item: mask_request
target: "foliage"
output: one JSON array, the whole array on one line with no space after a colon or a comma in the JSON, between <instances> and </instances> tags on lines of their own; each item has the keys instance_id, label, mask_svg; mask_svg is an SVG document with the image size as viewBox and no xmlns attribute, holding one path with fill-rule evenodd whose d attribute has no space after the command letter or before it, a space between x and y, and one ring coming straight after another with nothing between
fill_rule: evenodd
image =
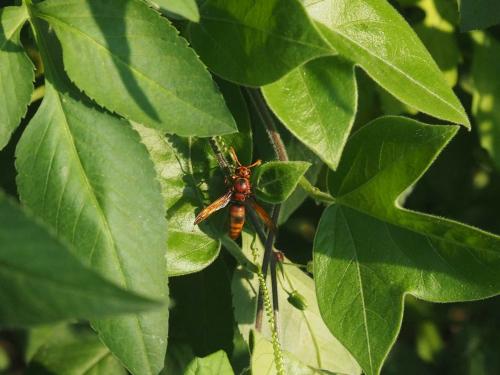
<instances>
[{"instance_id":1,"label":"foliage","mask_svg":"<svg viewBox=\"0 0 500 375\"><path fill-rule=\"evenodd\" d=\"M496 69L500 56L500 25L500 9L496 1L397 0L63 0L12 0L0 9L0 352L0 373L55 374L305 374L453 373L470 374L500 372L500 363L494 358L500 344L495 332L497 300L457 305L499 295L500 237L476 227L497 231L500 219L495 198L500 190L500 111L500 82ZM249 181L256 200L245 205L247 221L240 239L230 239L227 234L228 209L221 209L197 226L192 223L202 209L228 192L237 164L250 165L259 158ZM269 232L256 219L264 216Z\"/></svg>"}]
</instances>

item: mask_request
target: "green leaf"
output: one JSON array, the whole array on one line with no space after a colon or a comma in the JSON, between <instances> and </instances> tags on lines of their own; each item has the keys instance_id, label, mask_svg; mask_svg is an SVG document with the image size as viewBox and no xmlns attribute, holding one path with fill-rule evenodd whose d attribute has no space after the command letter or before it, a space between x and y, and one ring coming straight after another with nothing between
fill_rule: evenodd
<instances>
[{"instance_id":1,"label":"green leaf","mask_svg":"<svg viewBox=\"0 0 500 375\"><path fill-rule=\"evenodd\" d=\"M294 70L278 81L263 88L263 93L268 104L287 129L314 152L322 160L332 169L336 169L353 123L357 107L357 91L353 64L338 57L328 57L314 60Z\"/></svg>"},{"instance_id":2,"label":"green leaf","mask_svg":"<svg viewBox=\"0 0 500 375\"><path fill-rule=\"evenodd\" d=\"M257 197L268 203L279 203L285 201L294 191L300 179L305 173L311 164L307 162L297 161L284 162L278 161L272 161L264 164L258 168L256 170L252 177L254 189L256 193Z\"/></svg>"},{"instance_id":3,"label":"green leaf","mask_svg":"<svg viewBox=\"0 0 500 375\"><path fill-rule=\"evenodd\" d=\"M201 18L200 23L188 25L187 34L193 46L210 69L220 76L230 81L249 86L259 86L273 82L294 68L318 56L334 54L333 50L318 32L298 0L207 0L200 7Z\"/></svg>"},{"instance_id":4,"label":"green leaf","mask_svg":"<svg viewBox=\"0 0 500 375\"><path fill-rule=\"evenodd\" d=\"M438 118L469 126L469 121L461 104L447 83L435 62L411 28L397 11L385 0L305 0L309 14L320 23L320 28L324 35L339 53L362 67L370 76L399 100L423 112Z\"/></svg>"},{"instance_id":5,"label":"green leaf","mask_svg":"<svg viewBox=\"0 0 500 375\"><path fill-rule=\"evenodd\" d=\"M103 275L126 289L157 299L166 299L168 294L165 252L167 239L163 202L153 165L138 135L128 123L57 91L50 82L46 82L46 93L40 108L24 132L16 150L17 185L22 202L53 227L61 238L70 243L79 257ZM103 341L133 374L157 374L163 366L168 328L168 307L151 312L93 321L93 325Z\"/></svg>"},{"instance_id":6,"label":"green leaf","mask_svg":"<svg viewBox=\"0 0 500 375\"><path fill-rule=\"evenodd\" d=\"M481 299L495 295L500 291L500 279L497 270L500 265L500 238L493 235L457 222L401 208L398 198L417 181L457 131L458 126L433 126L398 117L387 117L378 119L362 128L349 140L337 172L330 174L329 187L337 202L325 210L319 224L314 244L314 273L319 306L327 326L355 357L367 375L379 374L381 366L396 338L402 322L404 295L411 294L418 298L435 302L450 302Z\"/></svg>"},{"instance_id":7,"label":"green leaf","mask_svg":"<svg viewBox=\"0 0 500 375\"><path fill-rule=\"evenodd\" d=\"M203 157L202 153L196 152L192 141L178 138L173 136L165 137L158 131L137 124L133 127L138 131L152 158L159 178L165 203L169 229L166 255L169 276L175 276L198 272L212 263L219 253L220 247L220 242L210 237L193 224L197 210L203 207L203 197L195 179L193 168L193 159L200 161L197 156Z\"/></svg>"},{"instance_id":8,"label":"green leaf","mask_svg":"<svg viewBox=\"0 0 500 375\"><path fill-rule=\"evenodd\" d=\"M481 145L488 151L496 165L500 169L500 107L498 102L500 98L500 79L497 73L496 67L500 57L500 43L493 38L481 32L473 32L474 46L472 67L473 95L472 112L476 121L480 137Z\"/></svg>"},{"instance_id":9,"label":"green leaf","mask_svg":"<svg viewBox=\"0 0 500 375\"><path fill-rule=\"evenodd\" d=\"M314 281L297 267L284 265L284 279L282 273L278 271L278 291L280 311L280 341L286 357L295 358L304 367L327 370L335 373L350 374L360 374L360 368L350 354L328 330L320 315L316 299L314 287ZM244 339L251 342L251 332L254 327L256 306L256 297L259 283L256 275L239 267L234 271L232 283L233 301L235 316L241 333ZM259 240L254 241L253 236L243 231L242 237L244 253L251 255L253 246L262 256L263 247ZM296 290L307 300L308 308L302 311L293 306L287 301L288 293L292 289ZM259 362L258 368L265 368L274 369L272 346L267 352L267 358L256 358L254 348L252 363ZM262 330L265 340L270 344L271 335L265 317ZM258 375L269 373L257 371ZM296 374L290 370L289 374Z\"/></svg>"},{"instance_id":10,"label":"green leaf","mask_svg":"<svg viewBox=\"0 0 500 375\"><path fill-rule=\"evenodd\" d=\"M231 133L237 130L234 122L209 74L194 53L167 20L139 0L65 0L63 7L59 0L47 0L33 7L34 14L48 21L54 29L62 45L65 69L77 86L101 105L129 119L160 130L185 136L207 136Z\"/></svg>"},{"instance_id":11,"label":"green leaf","mask_svg":"<svg viewBox=\"0 0 500 375\"><path fill-rule=\"evenodd\" d=\"M234 373L229 362L227 355L224 351L220 350L212 354L203 358L196 358L190 363L188 367L184 373L184 375L234 375Z\"/></svg>"},{"instance_id":12,"label":"green leaf","mask_svg":"<svg viewBox=\"0 0 500 375\"><path fill-rule=\"evenodd\" d=\"M483 29L494 25L500 23L500 3L496 0L459 0L460 10L460 26L462 31L467 31L477 29Z\"/></svg>"},{"instance_id":13,"label":"green leaf","mask_svg":"<svg viewBox=\"0 0 500 375\"><path fill-rule=\"evenodd\" d=\"M102 318L107 316L146 310L160 305L134 294L127 292L107 281L93 271L82 264L42 225L23 211L0 192L0 301L0 326L25 326L78 318Z\"/></svg>"},{"instance_id":14,"label":"green leaf","mask_svg":"<svg viewBox=\"0 0 500 375\"><path fill-rule=\"evenodd\" d=\"M125 375L128 373L113 356L109 349L101 343L96 335L86 331L80 332L70 327L60 327L55 329L51 336L43 346L37 352L26 371L26 375L54 374L61 375L73 375L77 374L96 375Z\"/></svg>"},{"instance_id":15,"label":"green leaf","mask_svg":"<svg viewBox=\"0 0 500 375\"><path fill-rule=\"evenodd\" d=\"M161 9L175 14L183 17L189 20L194 22L198 22L200 18L198 7L195 0L149 0L147 1L155 5Z\"/></svg>"},{"instance_id":16,"label":"green leaf","mask_svg":"<svg viewBox=\"0 0 500 375\"><path fill-rule=\"evenodd\" d=\"M8 142L13 131L16 129L27 110L33 90L33 85L34 75L33 66L30 60L24 52L20 42L20 31L28 17L28 15L25 7L5 7L0 10L0 83L2 88L0 91L0 150L3 149Z\"/></svg>"}]
</instances>

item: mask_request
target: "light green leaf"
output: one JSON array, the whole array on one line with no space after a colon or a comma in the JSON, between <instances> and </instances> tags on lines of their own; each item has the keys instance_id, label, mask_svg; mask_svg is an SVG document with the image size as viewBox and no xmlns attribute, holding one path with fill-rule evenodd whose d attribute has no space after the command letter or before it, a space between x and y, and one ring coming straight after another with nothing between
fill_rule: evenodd
<instances>
[{"instance_id":1,"label":"light green leaf","mask_svg":"<svg viewBox=\"0 0 500 375\"><path fill-rule=\"evenodd\" d=\"M0 326L25 326L78 318L102 318L107 316L146 310L161 305L125 291L104 279L96 273L83 265L42 225L23 211L0 191L0 301Z\"/></svg>"},{"instance_id":2,"label":"light green leaf","mask_svg":"<svg viewBox=\"0 0 500 375\"><path fill-rule=\"evenodd\" d=\"M197 210L203 207L203 198L193 170L193 157L200 156L204 158L202 152L197 152L193 156L193 141L174 137L165 137L155 130L136 124L134 126L141 136L143 142L147 147L155 166L161 184L169 230L168 237L168 249L166 253L168 272L170 276L182 275L200 271L214 261L220 251L220 242L210 237L193 224Z\"/></svg>"},{"instance_id":3,"label":"light green leaf","mask_svg":"<svg viewBox=\"0 0 500 375\"><path fill-rule=\"evenodd\" d=\"M271 342L256 331L251 331L253 346L251 361L251 367L254 374L265 375L277 375L277 373L274 360L273 347ZM300 360L289 352L284 352L283 357L285 372L286 374L301 375L322 375L331 374L331 373L312 368L301 363Z\"/></svg>"},{"instance_id":4,"label":"light green leaf","mask_svg":"<svg viewBox=\"0 0 500 375\"><path fill-rule=\"evenodd\" d=\"M309 14L320 23L320 28L324 35L339 53L362 67L370 76L399 100L423 112L442 119L469 126L469 121L461 104L447 83L435 62L408 24L386 0L305 0Z\"/></svg>"},{"instance_id":5,"label":"light green leaf","mask_svg":"<svg viewBox=\"0 0 500 375\"><path fill-rule=\"evenodd\" d=\"M266 202L273 203L279 203L285 201L294 191L300 179L311 165L309 162L295 161L285 162L277 161L273 161L264 164L257 169L252 177L254 189L257 197Z\"/></svg>"},{"instance_id":6,"label":"light green leaf","mask_svg":"<svg viewBox=\"0 0 500 375\"><path fill-rule=\"evenodd\" d=\"M268 104L277 116L286 127L332 169L336 169L344 146L352 126L357 108L357 91L353 64L338 57L328 57L314 60L294 70L278 81L263 88L263 93Z\"/></svg>"},{"instance_id":7,"label":"light green leaf","mask_svg":"<svg viewBox=\"0 0 500 375\"><path fill-rule=\"evenodd\" d=\"M25 113L30 100L33 89L34 72L32 63L24 52L20 42L20 31L28 17L26 8L22 7L5 7L0 10L0 85L2 88L0 91L0 150L7 144L13 131L16 129Z\"/></svg>"},{"instance_id":8,"label":"light green leaf","mask_svg":"<svg viewBox=\"0 0 500 375\"><path fill-rule=\"evenodd\" d=\"M314 273L319 306L327 326L355 357L367 375L379 374L381 366L396 338L401 325L404 295L411 294L418 298L435 302L450 302L481 299L495 295L500 292L500 278L497 270L500 265L500 238L457 222L401 208L398 199L425 171L457 131L458 126L433 126L398 117L387 117L378 119L362 128L349 140L337 172L330 174L329 187L336 200L335 204L326 209L319 224L314 244Z\"/></svg>"},{"instance_id":9,"label":"light green leaf","mask_svg":"<svg viewBox=\"0 0 500 375\"><path fill-rule=\"evenodd\" d=\"M318 56L334 54L333 50L318 32L298 0L207 0L200 7L201 18L200 23L188 25L187 32L193 46L210 69L225 79L249 86L259 86L273 82L294 68Z\"/></svg>"},{"instance_id":10,"label":"light green leaf","mask_svg":"<svg viewBox=\"0 0 500 375\"><path fill-rule=\"evenodd\" d=\"M229 362L227 355L224 351L221 350L203 358L196 358L190 363L188 367L184 373L184 375L234 375L234 373Z\"/></svg>"},{"instance_id":11,"label":"light green leaf","mask_svg":"<svg viewBox=\"0 0 500 375\"><path fill-rule=\"evenodd\" d=\"M37 352L26 371L26 375L52 374L63 375L75 375L79 374L92 375L125 375L128 373L113 356L109 349L101 343L96 335L86 331L80 332L78 330L63 326L56 328L48 340Z\"/></svg>"},{"instance_id":12,"label":"light green leaf","mask_svg":"<svg viewBox=\"0 0 500 375\"><path fill-rule=\"evenodd\" d=\"M70 244L80 258L103 275L126 289L157 299L166 299L168 294L166 264L165 259L166 237L163 201L152 162L138 135L127 123L58 91L47 81L44 100L19 141L16 153L17 183L21 200L55 229L58 235ZM168 307L151 312L93 321L93 325L99 333L102 340L133 374L157 374L163 366L168 328Z\"/></svg>"},{"instance_id":13,"label":"light green leaf","mask_svg":"<svg viewBox=\"0 0 500 375\"><path fill-rule=\"evenodd\" d=\"M476 29L483 29L491 26L500 23L500 3L496 0L459 0L460 10L460 24L462 32Z\"/></svg>"},{"instance_id":14,"label":"light green leaf","mask_svg":"<svg viewBox=\"0 0 500 375\"><path fill-rule=\"evenodd\" d=\"M175 14L183 17L189 20L194 22L198 22L200 18L198 7L195 0L149 0L147 1L155 5L161 9Z\"/></svg>"},{"instance_id":15,"label":"light green leaf","mask_svg":"<svg viewBox=\"0 0 500 375\"><path fill-rule=\"evenodd\" d=\"M86 94L105 107L129 119L160 130L185 136L207 136L236 132L236 126L220 94L206 69L168 21L139 0L65 0L63 7L60 0L48 0L34 6L34 14L48 21L54 29L62 45L65 69L70 77Z\"/></svg>"},{"instance_id":16,"label":"light green leaf","mask_svg":"<svg viewBox=\"0 0 500 375\"><path fill-rule=\"evenodd\" d=\"M278 289L280 312L280 340L285 356L300 362L301 366L313 369L321 369L336 373L349 374L360 374L360 369L356 362L348 352L328 330L320 315L316 299L313 280L297 267L284 265L285 279L278 270L279 283ZM243 337L247 341L251 340L251 332L254 327L257 291L259 283L256 275L239 267L234 273L232 282L233 302L235 317ZM243 250L246 254L252 254L251 247L255 248L262 257L263 247L259 240L255 241L250 234L242 232ZM292 289L297 290L306 299L308 307L302 311L291 305L287 300L288 294ZM256 358L254 350L252 360L254 364L256 360L259 364L258 368L269 368L270 373L274 374L273 354L272 347L267 351L266 358ZM271 336L267 322L263 322L262 332L269 345ZM269 373L257 371L258 375Z\"/></svg>"},{"instance_id":17,"label":"light green leaf","mask_svg":"<svg viewBox=\"0 0 500 375\"><path fill-rule=\"evenodd\" d=\"M474 47L472 67L473 95L472 112L477 123L481 144L490 154L496 165L500 168L500 78L497 73L497 64L500 58L500 43L493 38L481 32L473 32Z\"/></svg>"}]
</instances>

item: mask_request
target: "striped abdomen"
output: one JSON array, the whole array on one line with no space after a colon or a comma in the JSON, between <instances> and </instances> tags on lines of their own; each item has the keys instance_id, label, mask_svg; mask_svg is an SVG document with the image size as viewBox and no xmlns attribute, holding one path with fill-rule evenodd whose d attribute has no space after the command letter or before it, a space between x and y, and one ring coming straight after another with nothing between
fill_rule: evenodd
<instances>
[{"instance_id":1,"label":"striped abdomen","mask_svg":"<svg viewBox=\"0 0 500 375\"><path fill-rule=\"evenodd\" d=\"M234 240L238 238L242 230L245 220L245 206L236 204L232 204L230 208L230 227L229 236Z\"/></svg>"}]
</instances>

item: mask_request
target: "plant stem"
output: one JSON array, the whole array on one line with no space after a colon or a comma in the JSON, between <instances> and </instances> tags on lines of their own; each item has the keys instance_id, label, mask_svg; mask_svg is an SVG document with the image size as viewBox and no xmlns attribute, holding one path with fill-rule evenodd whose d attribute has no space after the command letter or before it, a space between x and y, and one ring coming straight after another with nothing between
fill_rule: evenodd
<instances>
[{"instance_id":1,"label":"plant stem","mask_svg":"<svg viewBox=\"0 0 500 375\"><path fill-rule=\"evenodd\" d=\"M301 177L299 181L299 185L309 196L317 201L324 203L329 204L335 203L335 198L328 193L322 191L310 183L305 177Z\"/></svg>"}]
</instances>

